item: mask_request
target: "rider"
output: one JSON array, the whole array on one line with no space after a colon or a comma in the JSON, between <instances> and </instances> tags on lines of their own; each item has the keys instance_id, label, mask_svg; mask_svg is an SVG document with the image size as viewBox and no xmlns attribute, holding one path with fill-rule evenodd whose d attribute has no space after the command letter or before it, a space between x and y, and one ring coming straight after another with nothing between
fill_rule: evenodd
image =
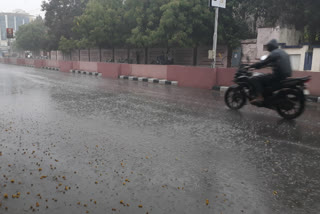
<instances>
[{"instance_id":1,"label":"rider","mask_svg":"<svg viewBox=\"0 0 320 214\"><path fill-rule=\"evenodd\" d=\"M270 53L268 57L264 60L250 66L250 68L260 69L264 67L269 67L269 66L273 68L273 74L266 74L254 77L251 79L254 86L256 90L256 99L253 100L252 103L260 103L264 101L263 95L264 87L271 85L275 85L279 84L283 80L284 80L292 75L292 71L290 59L288 54L284 51L280 49L276 39L272 39L267 45L267 49Z\"/></svg>"}]
</instances>

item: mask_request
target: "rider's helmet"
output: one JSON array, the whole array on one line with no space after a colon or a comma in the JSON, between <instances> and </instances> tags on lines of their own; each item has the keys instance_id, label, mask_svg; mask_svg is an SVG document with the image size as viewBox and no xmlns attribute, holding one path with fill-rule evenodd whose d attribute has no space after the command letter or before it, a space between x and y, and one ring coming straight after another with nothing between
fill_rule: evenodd
<instances>
[{"instance_id":1,"label":"rider's helmet","mask_svg":"<svg viewBox=\"0 0 320 214\"><path fill-rule=\"evenodd\" d=\"M279 48L279 47L278 43L276 39L272 39L267 45L267 49L270 53L271 52L274 50Z\"/></svg>"}]
</instances>

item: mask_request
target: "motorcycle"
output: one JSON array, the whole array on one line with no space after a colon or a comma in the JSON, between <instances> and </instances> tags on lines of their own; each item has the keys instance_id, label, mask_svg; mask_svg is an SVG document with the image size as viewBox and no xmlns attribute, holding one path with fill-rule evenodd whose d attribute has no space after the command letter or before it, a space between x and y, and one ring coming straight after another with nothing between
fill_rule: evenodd
<instances>
[{"instance_id":1,"label":"motorcycle","mask_svg":"<svg viewBox=\"0 0 320 214\"><path fill-rule=\"evenodd\" d=\"M174 60L173 57L169 56L171 55L167 53L168 54L163 53L163 55L157 57L155 61L154 59L151 63L151 64L166 65L172 65L174 64Z\"/></svg>"},{"instance_id":2,"label":"motorcycle","mask_svg":"<svg viewBox=\"0 0 320 214\"><path fill-rule=\"evenodd\" d=\"M269 86L265 89L263 94L264 100L262 103L258 103L252 104L258 107L262 107L270 109L277 111L279 115L285 119L290 120L294 119L298 117L304 112L306 99L304 92L306 88L306 83L310 81L312 77L304 77L302 78L288 78L280 82L280 84ZM242 108L247 102L247 100L251 101L255 99L255 89L252 84L251 77L262 74L250 72L250 66L246 64L242 64L239 68L234 77L234 82L237 84L229 87L225 94L225 102L228 107L233 110L238 110ZM260 59L262 60L266 59L266 56L264 56Z\"/></svg>"}]
</instances>

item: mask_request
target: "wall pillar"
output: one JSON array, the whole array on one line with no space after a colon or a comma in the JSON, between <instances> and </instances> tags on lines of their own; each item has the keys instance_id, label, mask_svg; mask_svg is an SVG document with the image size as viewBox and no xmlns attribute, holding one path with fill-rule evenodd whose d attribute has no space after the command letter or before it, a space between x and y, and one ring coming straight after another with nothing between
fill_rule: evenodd
<instances>
[{"instance_id":1,"label":"wall pillar","mask_svg":"<svg viewBox=\"0 0 320 214\"><path fill-rule=\"evenodd\" d=\"M316 72L320 72L320 45L318 48L314 48L313 51L312 67L312 71Z\"/></svg>"}]
</instances>

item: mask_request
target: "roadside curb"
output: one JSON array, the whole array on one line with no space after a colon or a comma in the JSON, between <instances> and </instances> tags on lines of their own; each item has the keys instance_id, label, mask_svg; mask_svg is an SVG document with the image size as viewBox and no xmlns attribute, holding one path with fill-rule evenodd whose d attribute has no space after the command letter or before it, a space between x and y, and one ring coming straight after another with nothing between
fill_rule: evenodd
<instances>
[{"instance_id":1,"label":"roadside curb","mask_svg":"<svg viewBox=\"0 0 320 214\"><path fill-rule=\"evenodd\" d=\"M308 96L307 99L307 101L312 102L320 103L320 97L312 96Z\"/></svg>"},{"instance_id":2,"label":"roadside curb","mask_svg":"<svg viewBox=\"0 0 320 214\"><path fill-rule=\"evenodd\" d=\"M163 79L150 78L144 77L129 76L125 76L121 75L120 77L119 75L119 79L131 80L136 81L144 82L155 83L166 85L178 85L178 81L170 81Z\"/></svg>"},{"instance_id":3,"label":"roadside curb","mask_svg":"<svg viewBox=\"0 0 320 214\"><path fill-rule=\"evenodd\" d=\"M314 96L307 96L306 99L309 103L310 102L320 103L320 97ZM211 89L213 90L222 92L226 92L227 91L229 87L223 86L215 86Z\"/></svg>"},{"instance_id":4,"label":"roadside curb","mask_svg":"<svg viewBox=\"0 0 320 214\"><path fill-rule=\"evenodd\" d=\"M24 67L28 67L35 68L35 66L34 65L30 65L22 64L24 65L14 63L10 63L0 62L1 64L10 65L20 66Z\"/></svg>"},{"instance_id":5,"label":"roadside curb","mask_svg":"<svg viewBox=\"0 0 320 214\"><path fill-rule=\"evenodd\" d=\"M40 67L43 69L51 70L60 71L60 69L59 68L51 67Z\"/></svg>"},{"instance_id":6,"label":"roadside curb","mask_svg":"<svg viewBox=\"0 0 320 214\"><path fill-rule=\"evenodd\" d=\"M70 70L70 73L84 74L88 75L97 76L102 76L102 73L94 72L90 72L78 70Z\"/></svg>"}]
</instances>

